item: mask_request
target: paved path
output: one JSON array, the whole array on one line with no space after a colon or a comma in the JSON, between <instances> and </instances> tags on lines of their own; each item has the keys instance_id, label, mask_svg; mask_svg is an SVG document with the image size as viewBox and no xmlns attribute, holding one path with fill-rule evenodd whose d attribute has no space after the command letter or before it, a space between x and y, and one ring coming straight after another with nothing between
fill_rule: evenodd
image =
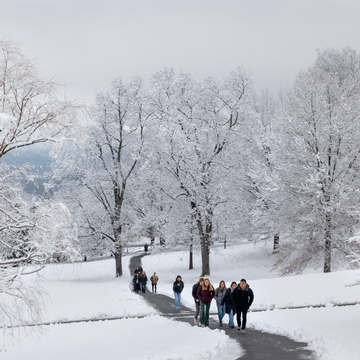
<instances>
[{"instance_id":1,"label":"paved path","mask_svg":"<svg viewBox=\"0 0 360 360\"><path fill-rule=\"evenodd\" d=\"M314 355L310 350L306 349L307 344L294 341L286 337L267 333L248 328L246 334L242 334L237 332L236 328L231 329L225 325L219 328L216 321L210 319L210 329L221 328L230 337L237 340L245 351L244 355L235 360L296 360L315 359ZM144 294L140 293L149 304L160 312L164 316L180 321L186 322L194 325L193 321L194 315L194 309L190 309L182 305L180 307L180 311L175 309L174 299L161 294L155 294L148 291ZM129 266L132 275L137 266L141 264L141 259L145 254L132 257Z\"/></svg>"}]
</instances>

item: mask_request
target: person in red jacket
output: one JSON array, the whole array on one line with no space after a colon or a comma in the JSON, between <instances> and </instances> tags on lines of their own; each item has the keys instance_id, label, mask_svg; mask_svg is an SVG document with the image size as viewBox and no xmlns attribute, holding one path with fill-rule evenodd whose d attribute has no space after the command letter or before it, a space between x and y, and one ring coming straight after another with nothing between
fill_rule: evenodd
<instances>
[{"instance_id":1,"label":"person in red jacket","mask_svg":"<svg viewBox=\"0 0 360 360\"><path fill-rule=\"evenodd\" d=\"M210 282L209 278L205 278L202 284L202 285L199 286L197 290L197 294L196 294L200 301L200 319L201 325L202 327L209 326L209 312L211 301L214 297L215 296L215 292L214 288Z\"/></svg>"}]
</instances>

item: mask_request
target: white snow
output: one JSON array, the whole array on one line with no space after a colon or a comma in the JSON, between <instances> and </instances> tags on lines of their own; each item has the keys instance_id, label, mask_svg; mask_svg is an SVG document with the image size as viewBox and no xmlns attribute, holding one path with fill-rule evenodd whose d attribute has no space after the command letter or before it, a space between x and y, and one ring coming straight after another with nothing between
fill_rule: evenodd
<instances>
[{"instance_id":1,"label":"white snow","mask_svg":"<svg viewBox=\"0 0 360 360\"><path fill-rule=\"evenodd\" d=\"M43 333L34 332L29 336L20 338L20 342L6 342L6 351L0 352L2 360L21 360L25 358L41 360L76 359L98 360L116 359L191 360L220 358L224 360L238 358L243 351L237 343L226 335L224 331L205 329L167 319L160 316L137 295L129 290L130 275L128 267L130 255L123 258L124 277L114 278L114 259L70 265L51 265L42 271L41 285L49 294L45 322L56 322L74 320L78 323L45 325ZM248 315L248 334L240 336L251 336L251 328L288 336L295 340L308 343L320 360L342 359L347 360L359 359L360 347L357 330L360 323L360 270L344 271L324 274L319 270L307 270L305 275L282 277L271 270L272 258L271 251L264 246L254 246L251 242L212 250L210 281L217 287L220 280L225 280L227 287L233 280L238 282L242 277L246 278L255 295L252 311ZM191 287L198 279L201 269L200 256L194 256L194 270L188 270L188 252L157 253L142 258L143 267L149 278L155 270L159 277L158 292L173 297L172 284L178 274L182 275L185 286L182 296L183 304L193 309L194 305L191 295ZM84 322L80 321L94 318L107 319L103 321ZM213 301L211 311L216 313L216 305Z\"/></svg>"}]
</instances>

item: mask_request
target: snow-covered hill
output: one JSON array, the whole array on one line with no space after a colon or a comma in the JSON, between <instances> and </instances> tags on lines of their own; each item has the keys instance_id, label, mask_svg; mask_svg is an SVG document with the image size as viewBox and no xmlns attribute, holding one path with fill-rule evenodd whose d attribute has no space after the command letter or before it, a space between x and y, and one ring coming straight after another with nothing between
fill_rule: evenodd
<instances>
[{"instance_id":1,"label":"snow-covered hill","mask_svg":"<svg viewBox=\"0 0 360 360\"><path fill-rule=\"evenodd\" d=\"M220 357L225 360L236 358L241 351L237 343L227 337L223 331L203 329L161 318L137 295L129 291L130 274L128 268L130 255L124 258L124 277L114 278L114 259L70 265L51 265L44 270L41 284L49 294L45 322L54 322L98 318L107 319L119 317L124 319L93 322L79 322L68 324L46 325L42 335L23 338L20 343L6 344L7 352L1 353L1 360L19 360L25 357L41 360L76 359L86 358L87 360L120 358L125 359L214 359ZM286 335L296 340L307 342L321 360L343 359L350 360L358 359L360 347L357 337L357 331L360 320L360 305L344 305L360 302L360 270L323 274L309 269L305 275L282 278L275 272L271 271L272 256L263 244L255 246L251 242L213 250L211 256L211 281L216 287L221 279L229 285L232 280L238 281L244 276L255 293L255 300L248 318L248 327ZM191 286L197 281L201 268L200 257L194 256L194 270L188 270L188 253L179 251L170 253L144 256L142 264L149 277L155 270L159 276L158 292L172 297L172 282L179 273L186 284L183 293L183 303L193 309ZM209 345L206 354L200 345L204 340L204 331ZM216 307L213 303L211 311L216 312ZM250 330L246 336L251 336Z\"/></svg>"}]
</instances>

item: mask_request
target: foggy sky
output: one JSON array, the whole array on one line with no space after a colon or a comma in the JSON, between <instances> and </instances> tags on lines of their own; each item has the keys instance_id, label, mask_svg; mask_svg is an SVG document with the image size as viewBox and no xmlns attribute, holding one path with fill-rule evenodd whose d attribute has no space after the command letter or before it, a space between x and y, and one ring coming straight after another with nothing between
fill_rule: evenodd
<instances>
[{"instance_id":1,"label":"foggy sky","mask_svg":"<svg viewBox=\"0 0 360 360\"><path fill-rule=\"evenodd\" d=\"M360 1L356 0L135 0L2 0L0 10L0 39L16 41L30 58L36 58L39 69L46 78L54 77L56 81L69 84L68 93L70 98L81 98L92 102L97 92L107 91L115 78L121 76L126 82L136 75L148 81L151 75L165 67L171 67L178 71L190 72L198 81L210 75L217 78L225 76L239 65L252 72L257 90L267 87L275 93L281 88L288 88L299 71L304 70L314 62L317 49L350 47L360 51L360 23L358 19L360 12Z\"/></svg>"}]
</instances>

